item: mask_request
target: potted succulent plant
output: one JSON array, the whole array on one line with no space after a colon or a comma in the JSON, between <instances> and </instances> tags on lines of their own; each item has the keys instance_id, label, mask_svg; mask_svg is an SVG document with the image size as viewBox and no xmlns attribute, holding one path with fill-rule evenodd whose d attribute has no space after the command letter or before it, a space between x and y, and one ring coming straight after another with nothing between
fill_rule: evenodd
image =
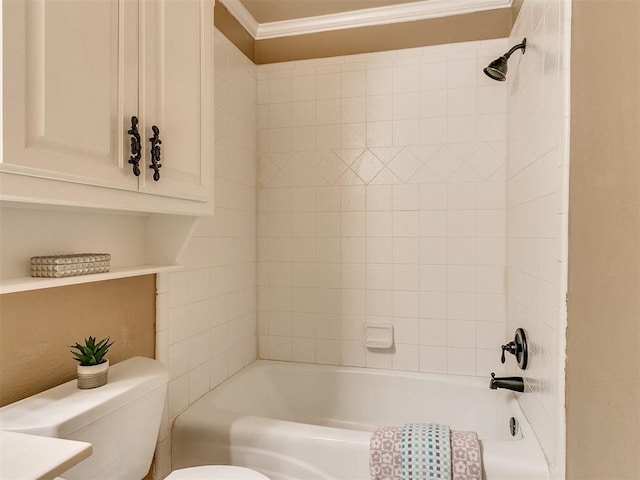
<instances>
[{"instance_id":1,"label":"potted succulent plant","mask_svg":"<svg viewBox=\"0 0 640 480\"><path fill-rule=\"evenodd\" d=\"M104 357L113 344L108 337L99 341L94 337L90 336L84 340L84 345L77 343L70 347L75 360L79 362L77 369L78 381L78 388L83 389L89 389L99 387L106 384L108 376L109 360Z\"/></svg>"}]
</instances>

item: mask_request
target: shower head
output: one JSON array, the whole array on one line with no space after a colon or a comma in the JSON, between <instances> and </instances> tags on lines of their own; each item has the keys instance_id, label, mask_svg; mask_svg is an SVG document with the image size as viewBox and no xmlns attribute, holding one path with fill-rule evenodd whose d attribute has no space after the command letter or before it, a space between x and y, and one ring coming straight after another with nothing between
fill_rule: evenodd
<instances>
[{"instance_id":1,"label":"shower head","mask_svg":"<svg viewBox=\"0 0 640 480\"><path fill-rule=\"evenodd\" d=\"M504 55L492 61L483 71L486 75L495 80L500 81L505 81L508 68L507 61L508 60Z\"/></svg>"},{"instance_id":2,"label":"shower head","mask_svg":"<svg viewBox=\"0 0 640 480\"><path fill-rule=\"evenodd\" d=\"M493 61L483 70L486 75L495 80L500 81L505 81L508 68L508 59L514 52L520 49L525 53L526 49L526 38L524 38L521 43L513 47L506 53Z\"/></svg>"}]
</instances>

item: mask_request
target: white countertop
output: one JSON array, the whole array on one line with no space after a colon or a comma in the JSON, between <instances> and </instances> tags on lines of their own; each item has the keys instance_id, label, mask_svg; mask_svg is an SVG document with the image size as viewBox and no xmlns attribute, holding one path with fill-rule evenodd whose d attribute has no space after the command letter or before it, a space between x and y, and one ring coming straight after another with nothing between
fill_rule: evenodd
<instances>
[{"instance_id":1,"label":"white countertop","mask_svg":"<svg viewBox=\"0 0 640 480\"><path fill-rule=\"evenodd\" d=\"M5 480L48 480L56 477L92 454L92 447L90 443L4 431L0 431L0 479Z\"/></svg>"}]
</instances>

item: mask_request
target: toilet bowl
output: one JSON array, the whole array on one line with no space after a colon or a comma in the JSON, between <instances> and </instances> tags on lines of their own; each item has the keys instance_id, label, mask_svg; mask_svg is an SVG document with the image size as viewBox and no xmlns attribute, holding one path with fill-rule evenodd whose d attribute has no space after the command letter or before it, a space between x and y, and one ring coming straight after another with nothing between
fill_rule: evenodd
<instances>
[{"instance_id":1,"label":"toilet bowl","mask_svg":"<svg viewBox=\"0 0 640 480\"><path fill-rule=\"evenodd\" d=\"M212 465L207 466L202 466L185 468L173 471L164 480L270 480L261 473L243 467Z\"/></svg>"}]
</instances>

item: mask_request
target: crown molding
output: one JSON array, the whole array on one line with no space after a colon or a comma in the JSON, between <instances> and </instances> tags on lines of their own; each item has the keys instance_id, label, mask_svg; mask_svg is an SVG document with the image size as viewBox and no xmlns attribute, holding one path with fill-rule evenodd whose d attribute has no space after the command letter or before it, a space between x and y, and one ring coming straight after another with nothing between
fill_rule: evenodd
<instances>
[{"instance_id":1,"label":"crown molding","mask_svg":"<svg viewBox=\"0 0 640 480\"><path fill-rule=\"evenodd\" d=\"M254 39L257 39L259 29L260 25L242 3L238 0L216 0L220 3L224 5L231 14Z\"/></svg>"},{"instance_id":2,"label":"crown molding","mask_svg":"<svg viewBox=\"0 0 640 480\"><path fill-rule=\"evenodd\" d=\"M225 5L230 12L255 40L260 40L328 31L421 20L511 7L513 0L424 0L403 4L366 9L299 19L259 24L239 0L217 0Z\"/></svg>"}]
</instances>

